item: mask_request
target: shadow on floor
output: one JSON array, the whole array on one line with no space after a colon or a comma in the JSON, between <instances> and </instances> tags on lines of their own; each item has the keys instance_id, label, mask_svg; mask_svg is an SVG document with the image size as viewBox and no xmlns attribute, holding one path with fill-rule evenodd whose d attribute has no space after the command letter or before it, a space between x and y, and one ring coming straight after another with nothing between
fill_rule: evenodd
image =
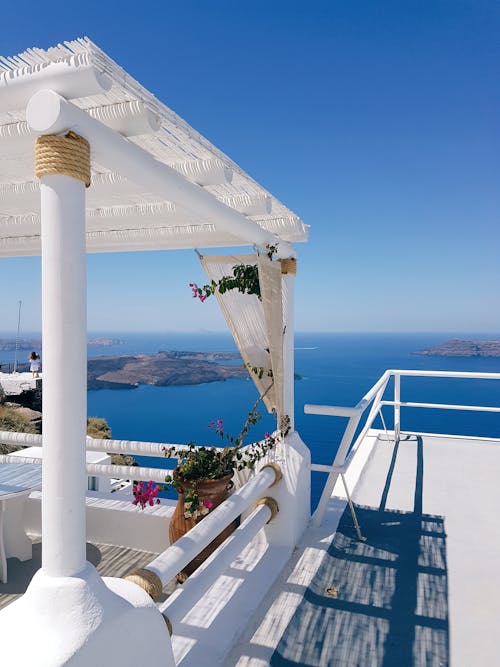
<instances>
[{"instance_id":1,"label":"shadow on floor","mask_svg":"<svg viewBox=\"0 0 500 667\"><path fill-rule=\"evenodd\" d=\"M86 543L86 560L94 565L102 576L122 577L137 568L144 567L158 554L117 546ZM8 605L25 592L32 578L41 566L41 542L36 540L33 544L33 556L31 560L22 562L15 558L8 559L8 582L4 584L0 583L0 609Z\"/></svg>"},{"instance_id":2,"label":"shadow on floor","mask_svg":"<svg viewBox=\"0 0 500 667\"><path fill-rule=\"evenodd\" d=\"M24 593L29 583L36 572L41 566L41 542L38 541L33 543L32 551L33 555L31 560L22 562L15 558L8 558L8 582L5 584L0 584L0 595L20 594ZM100 549L92 543L86 543L86 559L97 567L100 562L102 557Z\"/></svg>"},{"instance_id":3,"label":"shadow on floor","mask_svg":"<svg viewBox=\"0 0 500 667\"><path fill-rule=\"evenodd\" d=\"M439 667L449 665L448 595L446 552L446 538L443 517L422 514L423 457L421 441L417 441L417 462L414 512L386 511L385 504L397 454L396 445L379 509L357 506L357 515L367 542L358 542L348 509L344 512L333 540L315 578L305 594L270 661L273 667L297 666L310 667Z\"/></svg>"}]
</instances>

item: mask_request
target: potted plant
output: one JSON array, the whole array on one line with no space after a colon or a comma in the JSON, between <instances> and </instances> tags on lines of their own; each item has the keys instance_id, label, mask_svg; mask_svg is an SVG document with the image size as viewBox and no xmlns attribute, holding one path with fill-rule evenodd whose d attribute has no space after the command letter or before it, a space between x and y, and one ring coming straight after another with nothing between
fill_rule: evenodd
<instances>
[{"instance_id":1,"label":"potted plant","mask_svg":"<svg viewBox=\"0 0 500 667\"><path fill-rule=\"evenodd\" d=\"M172 544L229 497L233 485L232 479L236 471L254 468L257 462L263 458L289 430L289 420L282 420L282 429L274 434L265 433L265 438L244 448L244 439L249 430L261 418L256 407L263 397L259 397L249 414L239 435L234 437L224 432L222 419L208 424L222 440L226 440L228 445L223 448L201 446L197 448L192 442L185 448L170 448L165 452L167 456L178 458L178 464L173 473L166 478L166 483L172 485L178 493L178 503L170 522L169 535ZM192 561L178 574L178 579L185 580L238 526L239 520L235 520L227 527Z\"/></svg>"},{"instance_id":2,"label":"potted plant","mask_svg":"<svg viewBox=\"0 0 500 667\"><path fill-rule=\"evenodd\" d=\"M244 439L252 425L256 424L260 418L257 406L264 396L260 396L250 412L240 433L235 437L224 432L223 421L219 419L209 425L217 435L228 443L226 447L200 446L190 443L186 446L165 448L165 455L170 458L177 458L178 464L171 474L166 476L164 488L174 487L178 494L178 502L170 522L169 535L171 544L178 540L214 509L227 499L233 486L232 479L236 471L253 468L289 431L289 419L285 417L281 421L281 429L273 434L266 433L263 439L248 446L244 447ZM178 579L183 582L236 528L238 524L237 519L222 531L205 549L178 574ZM160 502L158 496L161 487L153 482L138 482L133 485L134 504L143 508Z\"/></svg>"}]
</instances>

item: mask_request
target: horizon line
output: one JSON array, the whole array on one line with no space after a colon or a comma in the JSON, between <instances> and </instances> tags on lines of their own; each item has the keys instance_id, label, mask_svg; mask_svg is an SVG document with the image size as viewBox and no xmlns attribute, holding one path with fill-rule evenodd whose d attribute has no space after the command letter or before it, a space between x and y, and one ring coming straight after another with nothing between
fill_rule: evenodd
<instances>
[{"instance_id":1,"label":"horizon line","mask_svg":"<svg viewBox=\"0 0 500 667\"><path fill-rule=\"evenodd\" d=\"M400 330L396 331L390 330L375 330L371 331L361 330L348 330L318 331L296 330L294 334L319 335L470 335L491 335L500 336L500 331L492 331L436 330ZM103 337L105 335L113 336L126 335L223 335L232 336L231 332L227 330L149 330L142 331L133 330L88 330L86 335ZM35 336L42 337L42 332L36 331L26 331L18 338L21 340L31 336ZM18 334L14 331L0 331L0 336L8 336L16 338Z\"/></svg>"}]
</instances>

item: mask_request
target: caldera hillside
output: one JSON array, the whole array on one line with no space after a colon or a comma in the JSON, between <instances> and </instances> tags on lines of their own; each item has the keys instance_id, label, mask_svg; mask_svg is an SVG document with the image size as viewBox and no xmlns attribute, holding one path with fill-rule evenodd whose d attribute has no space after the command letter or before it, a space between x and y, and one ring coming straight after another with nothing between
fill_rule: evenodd
<instances>
[{"instance_id":1,"label":"caldera hillside","mask_svg":"<svg viewBox=\"0 0 500 667\"><path fill-rule=\"evenodd\" d=\"M122 388L127 389L142 385L168 386L173 385L189 385L220 381L232 378L243 378L248 377L248 372L242 364L233 365L217 363L226 360L239 360L241 356L237 353L198 352L182 351L161 351L156 354L145 354L121 356L104 356L88 360L88 389L99 389L103 388L114 389Z\"/></svg>"},{"instance_id":2,"label":"caldera hillside","mask_svg":"<svg viewBox=\"0 0 500 667\"><path fill-rule=\"evenodd\" d=\"M426 356L461 357L500 357L500 340L472 340L452 339L445 342L414 353L416 354Z\"/></svg>"}]
</instances>

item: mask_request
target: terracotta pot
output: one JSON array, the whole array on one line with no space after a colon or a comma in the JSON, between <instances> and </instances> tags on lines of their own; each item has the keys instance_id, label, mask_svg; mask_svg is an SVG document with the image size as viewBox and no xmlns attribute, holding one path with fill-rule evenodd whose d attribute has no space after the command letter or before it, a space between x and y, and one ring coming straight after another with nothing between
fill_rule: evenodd
<instances>
[{"instance_id":1,"label":"terracotta pot","mask_svg":"<svg viewBox=\"0 0 500 667\"><path fill-rule=\"evenodd\" d=\"M233 472L219 479L204 479L196 482L197 489L201 506L205 500L213 503L211 511L223 502L228 497L233 486L232 478ZM184 517L184 494L193 482L179 480L178 497L178 502L170 522L169 531L170 543L172 544L185 534L205 517L201 516L195 519ZM239 525L239 518L230 524L177 575L178 581L184 582L210 555Z\"/></svg>"}]
</instances>

